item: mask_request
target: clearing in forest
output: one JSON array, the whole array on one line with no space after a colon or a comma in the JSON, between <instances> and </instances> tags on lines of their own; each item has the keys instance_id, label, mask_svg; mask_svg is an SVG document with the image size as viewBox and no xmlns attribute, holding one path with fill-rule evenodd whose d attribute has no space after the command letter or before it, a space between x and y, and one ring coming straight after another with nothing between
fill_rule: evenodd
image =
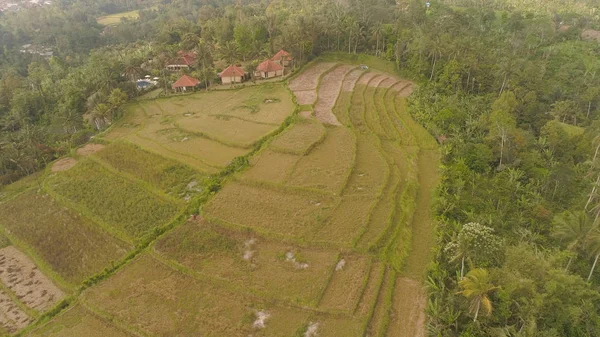
<instances>
[{"instance_id":1,"label":"clearing in forest","mask_svg":"<svg viewBox=\"0 0 600 337\"><path fill-rule=\"evenodd\" d=\"M59 276L72 283L96 271L99 265L73 262L71 269L57 264L43 236L60 242L75 223L82 227L82 237L74 235L75 242L62 248L67 260L76 249L98 262L117 258L152 232L167 230L113 274L83 291L71 308L30 332L30 336L112 335L117 336L317 336L321 337L376 336L423 336L425 297L422 282L434 237L430 213L432 194L437 182L438 156L434 139L409 116L406 99L415 85L379 70L359 68L357 64L316 61L288 82L301 111L313 111L288 118L297 107L284 84L265 84L237 90L197 93L132 103L126 115L101 137L109 144L79 161L69 170L46 173L39 191L16 188L0 199L0 208L16 214L1 225L8 235L32 251ZM203 194L210 179L237 157L251 153L249 167L227 176L218 192L207 199L197 218L184 214ZM29 236L30 226L17 218L22 211L14 203L49 208L31 221L47 224L48 230ZM26 305L21 306L23 327L31 318ZM65 222L65 228L52 230L54 222ZM99 244L86 243L89 237Z\"/></svg>"}]
</instances>

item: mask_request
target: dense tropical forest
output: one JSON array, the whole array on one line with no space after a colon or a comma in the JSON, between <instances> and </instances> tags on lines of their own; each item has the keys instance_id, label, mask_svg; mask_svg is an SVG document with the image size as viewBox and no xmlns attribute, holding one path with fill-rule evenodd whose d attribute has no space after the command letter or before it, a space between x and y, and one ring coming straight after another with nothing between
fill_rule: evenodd
<instances>
[{"instance_id":1,"label":"dense tropical forest","mask_svg":"<svg viewBox=\"0 0 600 337\"><path fill-rule=\"evenodd\" d=\"M255 1L201 0L122 1L60 0L50 6L0 14L0 185L11 183L44 167L120 117L124 103L139 94L132 80L148 72L166 82L173 80L162 70L163 62L181 50L196 50L199 64L193 75L206 84L212 83L225 64L268 55L284 47L303 63L327 52L371 54L395 63L399 73L418 82L420 88L410 97L410 113L437 138L443 150L443 177L437 200L438 249L429 273L428 332L433 336L600 336L600 272L597 263L600 256L600 34L600 17L596 1L471 1L467 0L425 1L352 0L344 1L293 0ZM138 20L123 20L119 25L104 27L95 22L98 16L140 8ZM47 47L55 52L51 58L20 51L24 43Z\"/></svg>"}]
</instances>

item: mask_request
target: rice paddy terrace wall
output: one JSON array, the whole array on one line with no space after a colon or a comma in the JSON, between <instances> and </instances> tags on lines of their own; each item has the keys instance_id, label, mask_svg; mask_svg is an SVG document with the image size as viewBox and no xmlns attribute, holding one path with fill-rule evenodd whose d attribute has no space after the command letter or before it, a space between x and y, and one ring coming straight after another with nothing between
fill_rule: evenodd
<instances>
[{"instance_id":1,"label":"rice paddy terrace wall","mask_svg":"<svg viewBox=\"0 0 600 337\"><path fill-rule=\"evenodd\" d=\"M25 284L41 285L32 293L0 274L0 321L1 333L35 336L424 336L424 296L422 284L433 236L429 211L437 177L438 158L435 141L411 119L404 104L414 85L387 73L334 61L317 61L289 82L289 86L270 84L236 90L192 94L132 103L126 116L102 137L105 146L95 146L61 161L43 175L25 180L0 191L0 266L21 264L19 278L32 278ZM282 130L294 110L311 112L295 114L294 122ZM199 216L191 216L201 205Z\"/></svg>"}]
</instances>

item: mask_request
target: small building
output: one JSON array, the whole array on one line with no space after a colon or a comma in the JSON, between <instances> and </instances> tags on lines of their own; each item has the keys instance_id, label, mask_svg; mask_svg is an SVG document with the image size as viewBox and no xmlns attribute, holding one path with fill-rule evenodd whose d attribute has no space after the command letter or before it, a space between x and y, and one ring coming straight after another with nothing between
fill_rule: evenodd
<instances>
[{"instance_id":1,"label":"small building","mask_svg":"<svg viewBox=\"0 0 600 337\"><path fill-rule=\"evenodd\" d=\"M175 91L180 92L193 91L197 86L200 82L199 80L194 78L187 75L183 75L172 85L172 89Z\"/></svg>"},{"instance_id":2,"label":"small building","mask_svg":"<svg viewBox=\"0 0 600 337\"><path fill-rule=\"evenodd\" d=\"M197 58L196 54L189 52L179 51L177 57L167 62L166 69L172 71L188 70L193 67L195 63Z\"/></svg>"},{"instance_id":3,"label":"small building","mask_svg":"<svg viewBox=\"0 0 600 337\"><path fill-rule=\"evenodd\" d=\"M271 60L285 67L292 65L293 61L293 59L292 55L288 52L282 49L271 58Z\"/></svg>"},{"instance_id":4,"label":"small building","mask_svg":"<svg viewBox=\"0 0 600 337\"><path fill-rule=\"evenodd\" d=\"M274 61L270 60L266 60L259 64L256 69L255 73L255 77L266 79L281 76L283 76L284 71L284 67L278 63Z\"/></svg>"},{"instance_id":5,"label":"small building","mask_svg":"<svg viewBox=\"0 0 600 337\"><path fill-rule=\"evenodd\" d=\"M242 68L238 66L234 65L231 65L228 67L219 74L223 84L240 83L244 81L246 77L246 71Z\"/></svg>"}]
</instances>

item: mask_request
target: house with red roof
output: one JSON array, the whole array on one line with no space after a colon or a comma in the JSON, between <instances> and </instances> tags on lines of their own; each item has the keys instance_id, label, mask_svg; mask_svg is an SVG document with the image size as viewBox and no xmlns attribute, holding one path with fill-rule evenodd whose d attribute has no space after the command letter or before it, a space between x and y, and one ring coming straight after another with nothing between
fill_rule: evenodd
<instances>
[{"instance_id":1,"label":"house with red roof","mask_svg":"<svg viewBox=\"0 0 600 337\"><path fill-rule=\"evenodd\" d=\"M254 74L256 77L265 79L274 77L283 76L284 72L284 67L278 63L269 59L268 59L258 65Z\"/></svg>"},{"instance_id":2,"label":"house with red roof","mask_svg":"<svg viewBox=\"0 0 600 337\"><path fill-rule=\"evenodd\" d=\"M196 53L191 52L179 51L177 57L168 61L166 67L167 70L174 71L187 70L194 67L197 57Z\"/></svg>"},{"instance_id":3,"label":"house with red roof","mask_svg":"<svg viewBox=\"0 0 600 337\"><path fill-rule=\"evenodd\" d=\"M240 83L244 81L246 77L246 71L242 68L238 66L232 64L220 73L219 75L221 79L223 84Z\"/></svg>"},{"instance_id":4,"label":"house with red roof","mask_svg":"<svg viewBox=\"0 0 600 337\"><path fill-rule=\"evenodd\" d=\"M288 52L282 49L274 55L271 59L273 61L285 67L289 66L292 64L293 60L293 56Z\"/></svg>"},{"instance_id":5,"label":"house with red roof","mask_svg":"<svg viewBox=\"0 0 600 337\"><path fill-rule=\"evenodd\" d=\"M187 75L183 75L172 85L172 89L175 91L180 92L192 91L197 87L200 82L199 80L194 78Z\"/></svg>"}]
</instances>

